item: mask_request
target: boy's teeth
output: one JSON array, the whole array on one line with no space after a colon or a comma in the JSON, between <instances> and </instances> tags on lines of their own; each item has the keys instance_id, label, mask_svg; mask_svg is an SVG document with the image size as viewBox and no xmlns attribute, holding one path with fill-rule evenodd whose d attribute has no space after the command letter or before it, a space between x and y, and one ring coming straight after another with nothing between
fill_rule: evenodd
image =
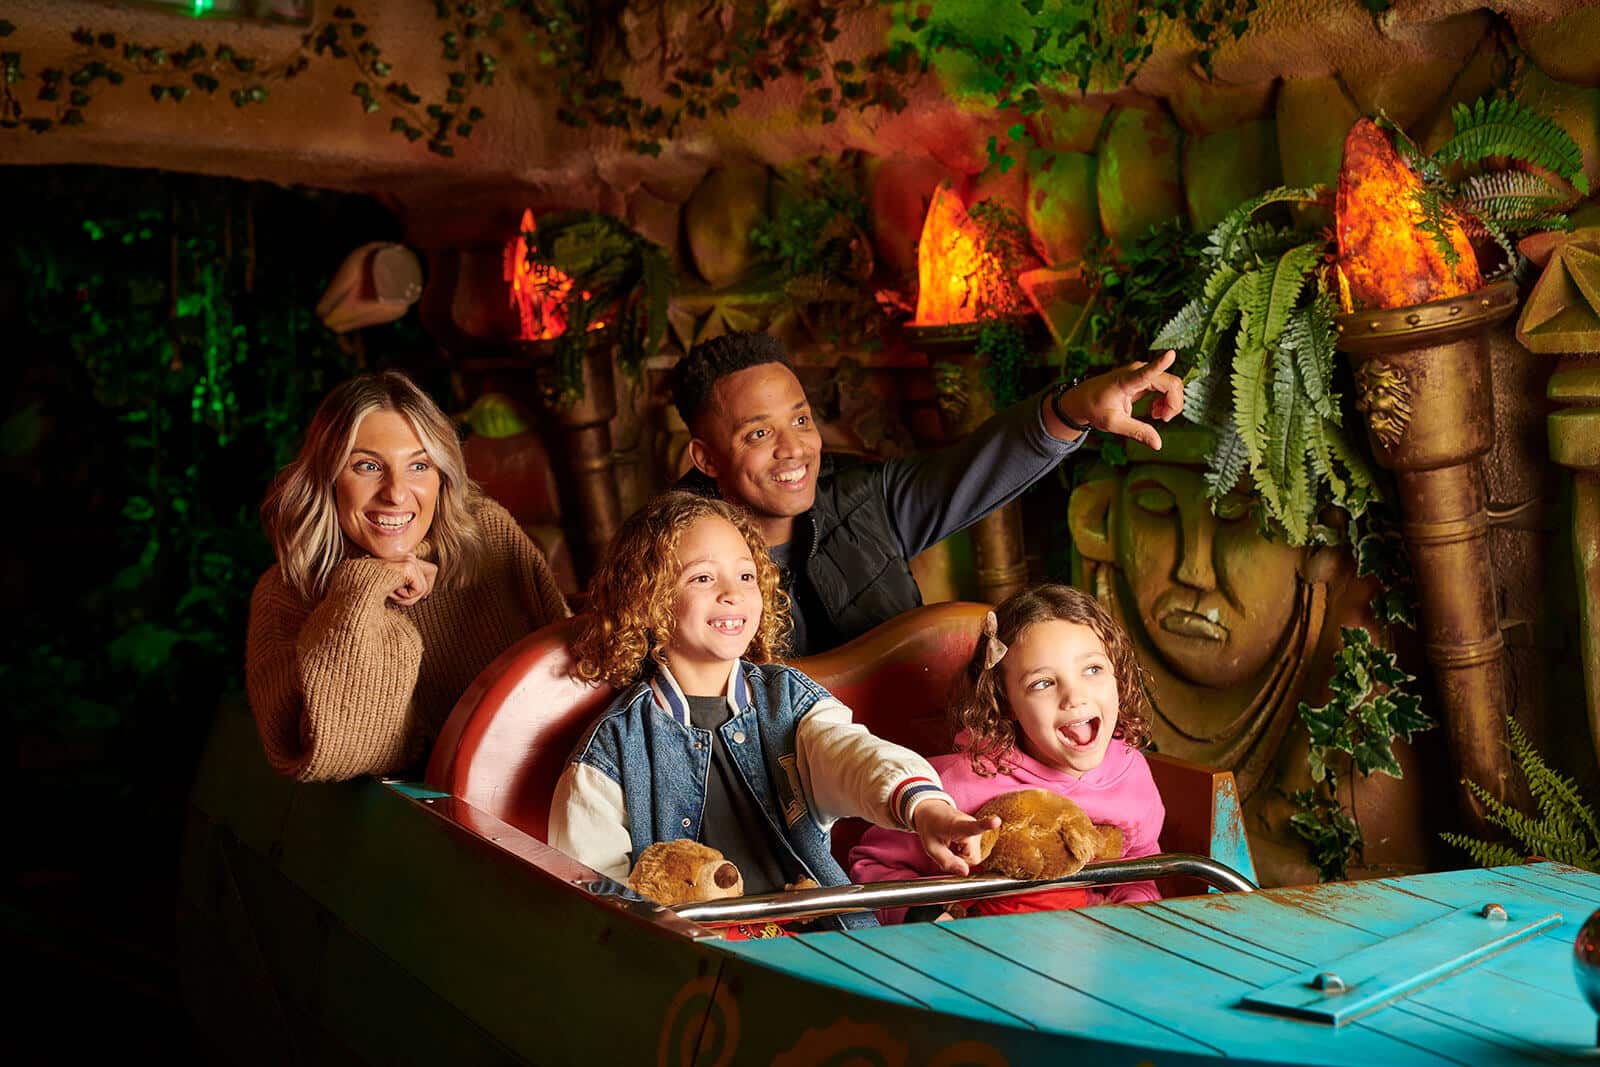
<instances>
[{"instance_id":1,"label":"boy's teeth","mask_svg":"<svg viewBox=\"0 0 1600 1067\"><path fill-rule=\"evenodd\" d=\"M775 476L777 481L784 482L794 482L800 480L805 474L805 470L797 470L788 472L781 473Z\"/></svg>"}]
</instances>

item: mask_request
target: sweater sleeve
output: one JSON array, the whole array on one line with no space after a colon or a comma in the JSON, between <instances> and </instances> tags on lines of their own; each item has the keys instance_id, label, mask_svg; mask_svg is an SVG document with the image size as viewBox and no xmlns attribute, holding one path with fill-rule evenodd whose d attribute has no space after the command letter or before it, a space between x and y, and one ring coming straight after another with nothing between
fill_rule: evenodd
<instances>
[{"instance_id":1,"label":"sweater sleeve","mask_svg":"<svg viewBox=\"0 0 1600 1067\"><path fill-rule=\"evenodd\" d=\"M422 657L422 641L415 627L398 611L386 607L395 580L384 563L371 559L353 559L338 563L324 597L308 611L273 568L257 585L252 602L246 661L247 690L266 755L275 770L303 781L329 781L400 770L411 759L411 701Z\"/></svg>"},{"instance_id":2,"label":"sweater sleeve","mask_svg":"<svg viewBox=\"0 0 1600 1067\"><path fill-rule=\"evenodd\" d=\"M570 612L545 555L502 506L485 497L479 505L477 517L490 553L496 557L509 558L522 600L535 628L569 616Z\"/></svg>"},{"instance_id":3,"label":"sweater sleeve","mask_svg":"<svg viewBox=\"0 0 1600 1067\"><path fill-rule=\"evenodd\" d=\"M1017 497L1081 446L1087 435L1066 442L1046 432L1042 414L1042 394L1036 394L993 417L962 440L932 452L888 461L882 471L886 507L904 559L910 559L941 539L968 526Z\"/></svg>"}]
</instances>

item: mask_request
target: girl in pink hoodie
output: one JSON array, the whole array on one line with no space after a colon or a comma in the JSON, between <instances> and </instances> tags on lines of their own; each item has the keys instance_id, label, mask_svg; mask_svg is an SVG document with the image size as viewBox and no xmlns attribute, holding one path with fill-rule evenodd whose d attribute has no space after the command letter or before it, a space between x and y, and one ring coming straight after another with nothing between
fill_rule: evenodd
<instances>
[{"instance_id":1,"label":"girl in pink hoodie","mask_svg":"<svg viewBox=\"0 0 1600 1067\"><path fill-rule=\"evenodd\" d=\"M965 679L952 702L951 716L959 751L930 761L959 809L970 814L996 795L1028 788L1045 788L1070 798L1097 823L1121 828L1126 859L1156 854L1165 811L1146 760L1138 750L1149 738L1149 705L1130 637L1090 595L1070 586L1047 584L1012 595L987 617ZM940 874L912 834L873 827L850 853L850 876L856 882L909 879ZM968 914L1050 910L1098 903L1157 900L1160 895L1152 881L1095 889L1058 890L969 904ZM889 911L885 919L898 922L901 916Z\"/></svg>"}]
</instances>

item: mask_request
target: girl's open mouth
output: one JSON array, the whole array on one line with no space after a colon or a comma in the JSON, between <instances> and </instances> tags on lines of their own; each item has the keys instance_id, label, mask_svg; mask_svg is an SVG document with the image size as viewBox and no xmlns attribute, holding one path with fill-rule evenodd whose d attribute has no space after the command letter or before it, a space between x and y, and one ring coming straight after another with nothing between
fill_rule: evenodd
<instances>
[{"instance_id":1,"label":"girl's open mouth","mask_svg":"<svg viewBox=\"0 0 1600 1067\"><path fill-rule=\"evenodd\" d=\"M1084 748L1092 746L1097 738L1101 724L1101 716L1094 716L1063 724L1057 731L1071 747Z\"/></svg>"}]
</instances>

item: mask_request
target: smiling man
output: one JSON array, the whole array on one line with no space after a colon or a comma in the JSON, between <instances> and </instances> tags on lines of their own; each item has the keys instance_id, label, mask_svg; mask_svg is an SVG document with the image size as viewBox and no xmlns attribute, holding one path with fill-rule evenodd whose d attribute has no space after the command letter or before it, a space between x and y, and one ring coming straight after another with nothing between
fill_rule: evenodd
<instances>
[{"instance_id":1,"label":"smiling man","mask_svg":"<svg viewBox=\"0 0 1600 1067\"><path fill-rule=\"evenodd\" d=\"M1157 393L1150 415L1165 422L1183 410L1182 382L1167 372L1172 352L1149 364L1135 363L1068 387L1064 382L999 414L959 442L926 455L877 463L825 458L810 405L780 341L763 334L738 332L698 345L678 364L673 383L674 400L692 435L688 453L695 468L679 486L737 502L752 512L793 601L793 655L809 655L830 649L923 602L907 562L923 550L1013 500L1079 447L1089 428L1126 436L1159 449L1162 441L1153 426L1132 417L1133 402L1146 393Z\"/></svg>"}]
</instances>

